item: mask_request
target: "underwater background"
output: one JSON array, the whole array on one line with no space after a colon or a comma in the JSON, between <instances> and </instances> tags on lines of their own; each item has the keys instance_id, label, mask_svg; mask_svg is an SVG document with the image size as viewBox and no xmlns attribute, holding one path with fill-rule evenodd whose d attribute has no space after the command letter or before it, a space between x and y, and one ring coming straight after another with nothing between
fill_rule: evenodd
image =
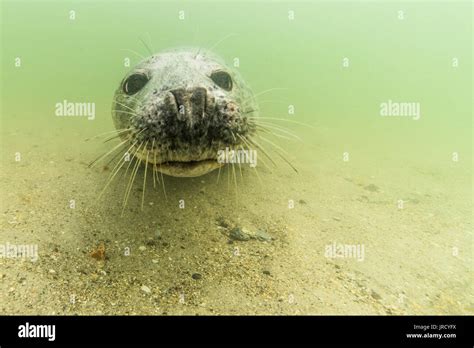
<instances>
[{"instance_id":1,"label":"underwater background","mask_svg":"<svg viewBox=\"0 0 474 348\"><path fill-rule=\"evenodd\" d=\"M472 3L468 1L403 2L379 1L1 1L1 145L0 314L473 314L472 280L472 177ZM235 177L230 168L217 172L195 178L164 177L165 191L148 180L143 210L141 204L144 169L140 170L125 211L121 214L127 178L116 178L98 200L112 168L104 161L90 169L87 164L119 143L94 136L114 130L111 115L112 98L124 75L148 53L181 46L209 48L239 70L255 93L262 122L274 131L271 140L278 148L268 145L275 166L261 153L256 170L245 166ZM55 104L64 102L95 103L95 117L57 117ZM37 258L6 252L7 248L22 245L37 246ZM284 152L297 174L277 153Z\"/></svg>"}]
</instances>

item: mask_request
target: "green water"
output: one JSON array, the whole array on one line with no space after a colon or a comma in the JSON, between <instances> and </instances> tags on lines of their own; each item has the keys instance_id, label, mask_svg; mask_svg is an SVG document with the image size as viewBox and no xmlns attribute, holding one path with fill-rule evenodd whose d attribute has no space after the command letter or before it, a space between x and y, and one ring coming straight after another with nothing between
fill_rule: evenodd
<instances>
[{"instance_id":1,"label":"green water","mask_svg":"<svg viewBox=\"0 0 474 348\"><path fill-rule=\"evenodd\" d=\"M51 292L31 307L24 307L21 288L0 298L0 305L6 313L95 313L86 304L64 310L62 306L71 291L80 294L90 274L97 273L86 252L105 239L112 256L103 267L119 278L111 280L122 307L109 307L100 298L112 295L98 285L81 296L95 299L102 313L161 313L165 307L171 313L208 313L207 308L214 306L213 314L360 313L472 313L472 231L472 2L309 1L305 2L241 1L123 1L1 1L1 103L2 227L0 242L38 243L42 255L51 255L52 243L70 253L59 257L64 267ZM298 175L274 154L277 166L271 170L259 163L259 177L245 169L237 198L226 171L218 184L215 173L196 179L166 178L168 198L159 190L146 190L145 211L140 210L142 172L124 218L120 216L125 181L115 180L101 201L95 201L108 176L100 169L88 169L86 164L112 146L84 139L113 129L110 110L114 91L128 70L148 54L146 45L155 52L175 46L209 47L230 65L238 59L240 72L256 94L261 116L290 121L267 120L302 139L294 142L274 136L273 142L284 148ZM248 225L275 233L276 243L240 245L243 256L261 252L271 255L269 262L250 258L238 264L229 261L233 250L215 227L216 215L230 219L233 225ZM170 233L164 237L173 247L188 239L185 251L172 249L167 252L171 259L187 258L194 250L203 260L176 265L172 261L156 272L143 262L160 257L161 249L134 261L124 261L119 250L131 244L135 249L152 235L157 226ZM123 285L117 280L137 272L165 290L179 283L195 302L179 307L178 294L153 290L161 301L159 309L142 299L139 286ZM324 247L334 242L365 245L365 262L324 258ZM55 105L63 101L95 103L95 118L55 116ZM381 104L390 101L418 104L419 116L380 116ZM35 279L38 289L43 289L40 273L57 265L44 256L41 269L30 268L27 279ZM205 284L188 283L179 270L189 268L189 272L199 268L208 280ZM18 262L0 259L8 276L1 286L8 290ZM91 269L82 278L65 286L61 279L74 279L74 269L84 263ZM237 282L239 270L244 270L243 282L264 289L263 293ZM273 279L261 275L262 267L272 268ZM176 209L180 198L188 203L184 213ZM77 201L77 210L68 209L70 199ZM214 263L227 264L229 269L214 268ZM130 301L123 293L137 291ZM208 255L209 250L225 250ZM339 262L343 270L332 267Z\"/></svg>"}]
</instances>

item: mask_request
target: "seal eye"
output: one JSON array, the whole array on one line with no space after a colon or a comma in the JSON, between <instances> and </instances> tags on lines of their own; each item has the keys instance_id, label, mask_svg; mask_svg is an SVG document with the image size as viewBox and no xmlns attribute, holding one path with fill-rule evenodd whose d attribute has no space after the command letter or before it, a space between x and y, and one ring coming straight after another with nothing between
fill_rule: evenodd
<instances>
[{"instance_id":1,"label":"seal eye","mask_svg":"<svg viewBox=\"0 0 474 348\"><path fill-rule=\"evenodd\" d=\"M233 84L231 76L226 72L224 71L217 71L212 73L210 77L214 83L215 83L220 87L225 90L228 91L232 90Z\"/></svg>"},{"instance_id":2,"label":"seal eye","mask_svg":"<svg viewBox=\"0 0 474 348\"><path fill-rule=\"evenodd\" d=\"M145 74L141 73L135 73L127 78L124 83L123 86L123 91L128 95L132 95L136 93L140 90L145 86L149 79L148 78Z\"/></svg>"}]
</instances>

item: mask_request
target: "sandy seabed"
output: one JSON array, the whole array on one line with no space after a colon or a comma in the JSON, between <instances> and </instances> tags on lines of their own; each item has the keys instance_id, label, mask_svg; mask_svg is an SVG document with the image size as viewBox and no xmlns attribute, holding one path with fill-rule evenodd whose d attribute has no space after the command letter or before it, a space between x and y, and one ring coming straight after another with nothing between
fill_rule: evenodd
<instances>
[{"instance_id":1,"label":"sandy seabed","mask_svg":"<svg viewBox=\"0 0 474 348\"><path fill-rule=\"evenodd\" d=\"M237 190L234 184L232 170L223 170L217 184L217 172L193 179L165 178L166 200L161 187L153 188L153 181L148 177L144 208L140 208L142 191L143 169L139 173L126 209L121 217L125 179L118 177L99 201L97 197L106 182L111 169L103 164L90 169L86 164L107 147L99 141L84 142L85 135L70 131L64 146L51 140L66 136L61 128L42 134L18 125L17 129L4 130L1 181L1 244L38 245L38 259L34 262L26 257L0 258L0 313L5 314L149 314L153 315L206 314L473 314L471 273L472 265L471 196L467 189L470 173L460 164L439 168L434 164L413 164L406 162L401 166L389 160L344 161L331 142L331 130L321 131L320 140L313 146L290 144L287 149L299 172L295 173L282 161L268 169L261 158L257 172L248 166L236 172ZM346 245L358 247L358 254L338 257L337 248ZM15 161L15 152L21 152L21 161ZM184 210L178 205L184 199Z\"/></svg>"}]
</instances>

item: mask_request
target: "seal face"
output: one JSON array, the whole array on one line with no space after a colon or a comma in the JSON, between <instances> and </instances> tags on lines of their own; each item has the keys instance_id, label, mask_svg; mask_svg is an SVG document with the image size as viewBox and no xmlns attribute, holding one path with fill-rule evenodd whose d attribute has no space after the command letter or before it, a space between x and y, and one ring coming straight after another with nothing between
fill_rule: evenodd
<instances>
[{"instance_id":1,"label":"seal face","mask_svg":"<svg viewBox=\"0 0 474 348\"><path fill-rule=\"evenodd\" d=\"M144 161L156 166L158 170L167 175L182 177L200 176L222 166L217 159L218 152L227 148L238 149L246 146L245 139L251 137L255 132L255 125L247 119L247 115L255 115L256 109L254 97L236 70L226 66L220 58L210 52L196 49L175 49L152 56L141 62L126 75L115 93L112 113L115 126L123 138L130 142L130 153Z\"/></svg>"}]
</instances>

